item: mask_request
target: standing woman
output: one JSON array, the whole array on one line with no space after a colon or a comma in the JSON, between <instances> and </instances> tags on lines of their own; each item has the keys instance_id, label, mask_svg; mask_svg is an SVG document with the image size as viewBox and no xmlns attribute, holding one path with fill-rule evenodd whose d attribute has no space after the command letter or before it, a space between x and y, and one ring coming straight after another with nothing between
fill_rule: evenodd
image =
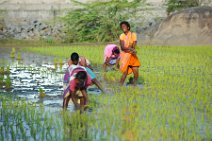
<instances>
[{"instance_id":1,"label":"standing woman","mask_svg":"<svg viewBox=\"0 0 212 141\"><path fill-rule=\"evenodd\" d=\"M120 65L120 70L121 70L123 74L120 81L121 85L123 85L125 80L127 76L133 72L134 75L133 84L136 85L138 80L139 72L140 63L138 58L136 54L137 54L136 50L135 49L137 42L137 40L136 33L130 31L130 24L126 21L124 21L120 23L120 26L123 32L120 36L120 44L122 52L121 54Z\"/></svg>"}]
</instances>

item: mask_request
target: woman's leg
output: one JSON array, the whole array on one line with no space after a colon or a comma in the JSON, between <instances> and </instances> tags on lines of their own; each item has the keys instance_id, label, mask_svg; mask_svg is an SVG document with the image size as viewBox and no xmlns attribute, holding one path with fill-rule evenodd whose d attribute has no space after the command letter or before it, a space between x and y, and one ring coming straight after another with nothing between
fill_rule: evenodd
<instances>
[{"instance_id":1,"label":"woman's leg","mask_svg":"<svg viewBox=\"0 0 212 141\"><path fill-rule=\"evenodd\" d=\"M122 75L120 82L121 85L123 85L125 80L127 76L129 67L127 69Z\"/></svg>"},{"instance_id":2,"label":"woman's leg","mask_svg":"<svg viewBox=\"0 0 212 141\"><path fill-rule=\"evenodd\" d=\"M68 98L64 98L63 103L63 108L66 109L67 109L70 98L70 96L66 97Z\"/></svg>"},{"instance_id":3,"label":"woman's leg","mask_svg":"<svg viewBox=\"0 0 212 141\"><path fill-rule=\"evenodd\" d=\"M87 105L88 103L88 97L86 91L87 90L81 90L81 91L84 101L82 104L84 103L84 105Z\"/></svg>"},{"instance_id":4,"label":"woman's leg","mask_svg":"<svg viewBox=\"0 0 212 141\"><path fill-rule=\"evenodd\" d=\"M132 70L134 75L134 79L133 84L136 85L138 80L139 74L139 67L132 67Z\"/></svg>"},{"instance_id":5,"label":"woman's leg","mask_svg":"<svg viewBox=\"0 0 212 141\"><path fill-rule=\"evenodd\" d=\"M81 107L84 106L85 102L84 97L80 97L80 105Z\"/></svg>"}]
</instances>

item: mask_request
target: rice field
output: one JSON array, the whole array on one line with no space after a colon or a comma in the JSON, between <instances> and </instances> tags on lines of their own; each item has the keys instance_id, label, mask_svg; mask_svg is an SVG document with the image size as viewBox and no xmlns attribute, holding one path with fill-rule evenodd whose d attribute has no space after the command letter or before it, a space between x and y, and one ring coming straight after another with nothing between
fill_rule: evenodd
<instances>
[{"instance_id":1,"label":"rice field","mask_svg":"<svg viewBox=\"0 0 212 141\"><path fill-rule=\"evenodd\" d=\"M78 52L79 54L88 58L98 71L98 78L109 91L108 94L96 95L89 95L89 105L92 110L82 114L78 111L66 111L54 112L43 106L32 103L6 95L0 95L1 107L1 119L0 140L43 140L92 140L131 141L150 140L158 141L162 140L173 141L183 140L188 141L211 140L212 136L212 76L212 47L176 47L146 46L138 47L138 56L142 64L139 70L140 77L139 80L143 87L125 86L121 87L117 84L121 75L119 71L113 71L103 72L101 68L103 61L103 54L104 46L77 46L59 47L31 47L23 48L22 51L51 56L57 58L56 60L64 60L68 58L72 52Z\"/></svg>"}]
</instances>

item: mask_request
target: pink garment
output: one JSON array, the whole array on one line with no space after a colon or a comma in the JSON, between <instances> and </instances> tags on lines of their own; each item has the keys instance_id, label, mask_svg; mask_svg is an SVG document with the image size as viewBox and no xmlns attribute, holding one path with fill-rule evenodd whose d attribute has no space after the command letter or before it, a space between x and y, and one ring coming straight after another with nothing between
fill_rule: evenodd
<instances>
[{"instance_id":1,"label":"pink garment","mask_svg":"<svg viewBox=\"0 0 212 141\"><path fill-rule=\"evenodd\" d=\"M106 58L110 58L112 56L112 52L113 48L117 47L117 45L113 44L109 44L105 47L104 52L104 63L106 60Z\"/></svg>"},{"instance_id":2,"label":"pink garment","mask_svg":"<svg viewBox=\"0 0 212 141\"><path fill-rule=\"evenodd\" d=\"M85 70L77 69L75 70L73 70L72 74L74 74L70 77L72 77L70 81L70 90L71 92L75 92L76 90L76 83L75 76L79 71L83 71ZM90 75L87 74L87 78L85 84L84 83L85 90L88 86L92 85L92 81Z\"/></svg>"}]
</instances>

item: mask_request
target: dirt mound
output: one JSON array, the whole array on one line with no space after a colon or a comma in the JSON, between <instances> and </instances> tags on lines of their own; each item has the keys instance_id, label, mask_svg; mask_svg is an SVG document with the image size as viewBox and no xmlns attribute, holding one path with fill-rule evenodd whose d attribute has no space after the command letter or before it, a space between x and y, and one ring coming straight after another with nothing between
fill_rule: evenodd
<instances>
[{"instance_id":1,"label":"dirt mound","mask_svg":"<svg viewBox=\"0 0 212 141\"><path fill-rule=\"evenodd\" d=\"M169 16L163 21L161 23L158 29L155 33L153 37L152 42L153 44L166 45L212 45L212 7L197 7L193 8L190 8L173 14Z\"/></svg>"}]
</instances>

